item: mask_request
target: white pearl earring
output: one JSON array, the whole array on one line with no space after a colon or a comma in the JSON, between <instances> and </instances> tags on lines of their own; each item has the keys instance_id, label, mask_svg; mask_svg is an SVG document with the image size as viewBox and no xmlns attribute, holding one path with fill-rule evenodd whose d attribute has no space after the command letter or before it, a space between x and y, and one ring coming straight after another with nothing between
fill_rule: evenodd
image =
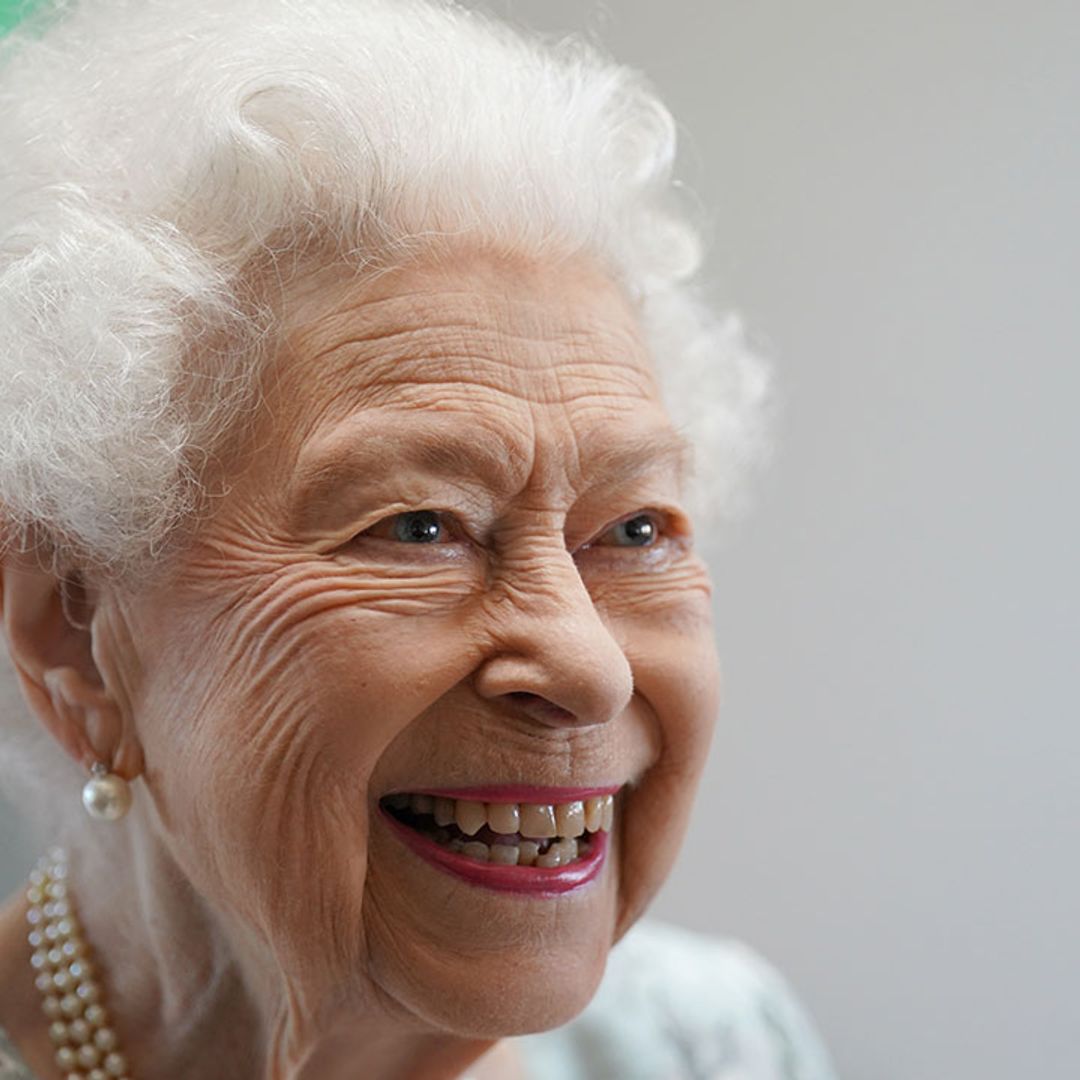
<instances>
[{"instance_id":1,"label":"white pearl earring","mask_svg":"<svg viewBox=\"0 0 1080 1080\"><path fill-rule=\"evenodd\" d=\"M116 821L122 818L130 809L132 798L130 786L123 778L110 772L107 766L99 761L95 761L91 767L92 778L82 788L82 802L88 814L97 820Z\"/></svg>"}]
</instances>

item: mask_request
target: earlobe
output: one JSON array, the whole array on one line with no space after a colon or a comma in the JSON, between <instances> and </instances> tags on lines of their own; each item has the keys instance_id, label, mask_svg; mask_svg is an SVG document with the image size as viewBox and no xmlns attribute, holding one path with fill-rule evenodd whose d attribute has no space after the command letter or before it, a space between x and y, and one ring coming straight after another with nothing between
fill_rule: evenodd
<instances>
[{"instance_id":1,"label":"earlobe","mask_svg":"<svg viewBox=\"0 0 1080 1080\"><path fill-rule=\"evenodd\" d=\"M102 761L129 780L141 771L141 754L124 739L123 722L118 705L106 689L93 657L91 630L92 609L80 584L78 596L65 595L65 582L42 567L7 558L0 563L0 622L24 697L35 715L73 759L88 771L95 760Z\"/></svg>"}]
</instances>

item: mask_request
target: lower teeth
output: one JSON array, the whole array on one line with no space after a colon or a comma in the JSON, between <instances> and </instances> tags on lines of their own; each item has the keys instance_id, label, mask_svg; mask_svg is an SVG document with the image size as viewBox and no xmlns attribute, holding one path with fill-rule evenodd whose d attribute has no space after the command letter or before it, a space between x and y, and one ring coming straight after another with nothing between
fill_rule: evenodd
<instances>
[{"instance_id":1,"label":"lower teeth","mask_svg":"<svg viewBox=\"0 0 1080 1080\"><path fill-rule=\"evenodd\" d=\"M497 844L489 845L480 841L472 840L464 841L456 837L449 837L444 829L437 832L424 832L428 838L449 850L480 862L488 862L499 865L520 865L552 868L566 865L588 855L592 849L589 839L559 838L541 843L524 839L517 843Z\"/></svg>"}]
</instances>

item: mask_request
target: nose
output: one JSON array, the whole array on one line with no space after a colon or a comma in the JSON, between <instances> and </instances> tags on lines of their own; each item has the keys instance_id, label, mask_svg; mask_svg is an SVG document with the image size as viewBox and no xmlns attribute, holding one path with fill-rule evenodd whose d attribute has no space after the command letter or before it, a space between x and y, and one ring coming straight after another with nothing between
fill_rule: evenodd
<instances>
[{"instance_id":1,"label":"nose","mask_svg":"<svg viewBox=\"0 0 1080 1080\"><path fill-rule=\"evenodd\" d=\"M561 547L496 576L485 606L486 630L490 646L472 681L478 694L487 700L500 701L545 727L586 726L609 722L624 710L634 692L630 663L598 611L569 552Z\"/></svg>"}]
</instances>

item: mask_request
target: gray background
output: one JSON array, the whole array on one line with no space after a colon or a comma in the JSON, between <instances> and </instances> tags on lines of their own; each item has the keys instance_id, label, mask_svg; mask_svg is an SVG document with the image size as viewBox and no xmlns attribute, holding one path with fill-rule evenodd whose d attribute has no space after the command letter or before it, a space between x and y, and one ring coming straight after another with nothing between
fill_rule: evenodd
<instances>
[{"instance_id":1,"label":"gray background","mask_svg":"<svg viewBox=\"0 0 1080 1080\"><path fill-rule=\"evenodd\" d=\"M740 308L780 375L786 410L777 460L759 482L754 512L728 536L717 568L717 612L728 693L695 824L654 914L752 943L788 975L824 1033L844 1077L869 1080L1063 1080L1080 1076L1077 821L1080 817L1080 727L1075 700L1080 515L1076 506L1080 243L1080 7L1074 1L731 2L612 2L605 8L569 0L503 0L495 9L548 31L587 28L619 57L648 71L684 129L683 173L708 209L712 247L709 274L717 300ZM0 814L1 886L14 889L31 859L5 812Z\"/></svg>"}]
</instances>

